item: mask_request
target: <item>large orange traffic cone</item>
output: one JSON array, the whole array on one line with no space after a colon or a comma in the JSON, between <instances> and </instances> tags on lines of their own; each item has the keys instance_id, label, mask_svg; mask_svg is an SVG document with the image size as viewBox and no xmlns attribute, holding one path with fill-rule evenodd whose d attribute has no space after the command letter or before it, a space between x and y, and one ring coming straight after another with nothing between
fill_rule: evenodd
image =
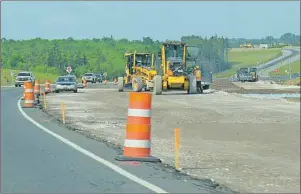
<instances>
[{"instance_id":1,"label":"large orange traffic cone","mask_svg":"<svg viewBox=\"0 0 301 194\"><path fill-rule=\"evenodd\" d=\"M117 157L114 159L121 161L131 161L152 162L160 162L160 159L150 156L151 150L151 108L152 94L148 93L143 93L131 92L129 96L128 121L126 128L126 137L124 145L124 150L123 155Z\"/></svg>"},{"instance_id":2,"label":"large orange traffic cone","mask_svg":"<svg viewBox=\"0 0 301 194\"><path fill-rule=\"evenodd\" d=\"M46 80L45 85L45 91L44 89L45 93L46 94L51 92L51 90L50 81L48 80Z\"/></svg>"},{"instance_id":3,"label":"large orange traffic cone","mask_svg":"<svg viewBox=\"0 0 301 194\"><path fill-rule=\"evenodd\" d=\"M26 82L24 83L25 87L24 91L25 93L24 104L23 108L30 108L35 107L35 99L33 85L31 82Z\"/></svg>"}]
</instances>

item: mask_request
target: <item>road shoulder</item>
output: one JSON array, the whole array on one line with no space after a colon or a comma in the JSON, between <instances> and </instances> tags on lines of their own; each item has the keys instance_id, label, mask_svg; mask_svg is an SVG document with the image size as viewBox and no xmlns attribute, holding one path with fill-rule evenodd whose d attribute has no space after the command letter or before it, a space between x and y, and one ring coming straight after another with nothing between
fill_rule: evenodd
<instances>
[{"instance_id":1,"label":"road shoulder","mask_svg":"<svg viewBox=\"0 0 301 194\"><path fill-rule=\"evenodd\" d=\"M128 162L119 162L114 159L116 156L122 154L121 149L108 142L104 143L99 141L95 136L86 134L84 137L82 133L77 133L71 128L67 128L61 124L58 120L53 117L51 117L37 108L31 109L23 109L25 113L34 120L53 132L63 137L68 137L68 140L75 143L81 147L94 153L95 155L100 156L104 159L115 165L119 166L123 169L140 177L144 180L148 181L169 192L196 193L204 193L220 191L221 192L234 192L228 188L219 185L208 180L202 180L196 179L182 173L180 173L174 169L168 166L161 163L157 164L148 163Z\"/></svg>"}]
</instances>

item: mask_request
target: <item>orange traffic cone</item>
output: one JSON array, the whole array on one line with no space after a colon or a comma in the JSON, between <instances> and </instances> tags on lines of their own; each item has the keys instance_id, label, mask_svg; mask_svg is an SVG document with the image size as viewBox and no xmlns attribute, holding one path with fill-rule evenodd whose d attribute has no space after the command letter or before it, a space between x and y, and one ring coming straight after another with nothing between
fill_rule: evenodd
<instances>
[{"instance_id":1,"label":"orange traffic cone","mask_svg":"<svg viewBox=\"0 0 301 194\"><path fill-rule=\"evenodd\" d=\"M34 102L35 104L35 99L33 85L31 82L26 82L24 83L25 87L24 92L25 93L24 104L23 108L30 108L35 107Z\"/></svg>"},{"instance_id":2,"label":"orange traffic cone","mask_svg":"<svg viewBox=\"0 0 301 194\"><path fill-rule=\"evenodd\" d=\"M128 121L126 128L126 137L124 145L124 150L123 155L114 158L119 161L131 161L152 162L160 162L160 158L153 157L150 155L151 151L151 108L152 94L148 93L143 93L131 92L129 96Z\"/></svg>"},{"instance_id":3,"label":"orange traffic cone","mask_svg":"<svg viewBox=\"0 0 301 194\"><path fill-rule=\"evenodd\" d=\"M52 92L51 91L50 81L48 80L46 80L45 85L45 94Z\"/></svg>"},{"instance_id":4,"label":"orange traffic cone","mask_svg":"<svg viewBox=\"0 0 301 194\"><path fill-rule=\"evenodd\" d=\"M40 84L38 80L35 80L34 93L34 94L38 95L36 94L39 94L40 90Z\"/></svg>"}]
</instances>

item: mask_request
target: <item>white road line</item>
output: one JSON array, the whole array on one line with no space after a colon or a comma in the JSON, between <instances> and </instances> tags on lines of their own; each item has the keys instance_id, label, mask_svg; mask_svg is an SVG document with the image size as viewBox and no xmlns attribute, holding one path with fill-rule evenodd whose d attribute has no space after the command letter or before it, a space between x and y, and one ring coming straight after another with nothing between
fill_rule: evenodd
<instances>
[{"instance_id":1,"label":"white road line","mask_svg":"<svg viewBox=\"0 0 301 194\"><path fill-rule=\"evenodd\" d=\"M21 104L21 99L19 99L18 104L18 108L21 114L29 121L39 128L66 144L89 157L99 162L118 173L123 176L147 188L157 193L168 193L168 192L144 180L143 180L136 176L132 174L112 163L92 153L76 144L61 136L51 131L40 124L27 115L22 109Z\"/></svg>"}]
</instances>

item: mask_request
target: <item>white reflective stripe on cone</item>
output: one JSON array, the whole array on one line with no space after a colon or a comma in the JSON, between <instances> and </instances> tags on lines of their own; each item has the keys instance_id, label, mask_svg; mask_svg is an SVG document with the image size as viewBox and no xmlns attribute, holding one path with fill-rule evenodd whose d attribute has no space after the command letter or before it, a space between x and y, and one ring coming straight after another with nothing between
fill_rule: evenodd
<instances>
[{"instance_id":1,"label":"white reflective stripe on cone","mask_svg":"<svg viewBox=\"0 0 301 194\"><path fill-rule=\"evenodd\" d=\"M34 100L26 100L23 102L28 103L34 103Z\"/></svg>"},{"instance_id":2,"label":"white reflective stripe on cone","mask_svg":"<svg viewBox=\"0 0 301 194\"><path fill-rule=\"evenodd\" d=\"M25 89L25 93L28 93L26 92L30 93L34 91L33 89Z\"/></svg>"},{"instance_id":3,"label":"white reflective stripe on cone","mask_svg":"<svg viewBox=\"0 0 301 194\"><path fill-rule=\"evenodd\" d=\"M138 148L150 148L151 144L150 140L130 140L126 139L124 145L125 147Z\"/></svg>"},{"instance_id":4,"label":"white reflective stripe on cone","mask_svg":"<svg viewBox=\"0 0 301 194\"><path fill-rule=\"evenodd\" d=\"M151 117L151 110L145 109L130 109L129 107L128 112L128 116L132 116L143 117Z\"/></svg>"}]
</instances>

